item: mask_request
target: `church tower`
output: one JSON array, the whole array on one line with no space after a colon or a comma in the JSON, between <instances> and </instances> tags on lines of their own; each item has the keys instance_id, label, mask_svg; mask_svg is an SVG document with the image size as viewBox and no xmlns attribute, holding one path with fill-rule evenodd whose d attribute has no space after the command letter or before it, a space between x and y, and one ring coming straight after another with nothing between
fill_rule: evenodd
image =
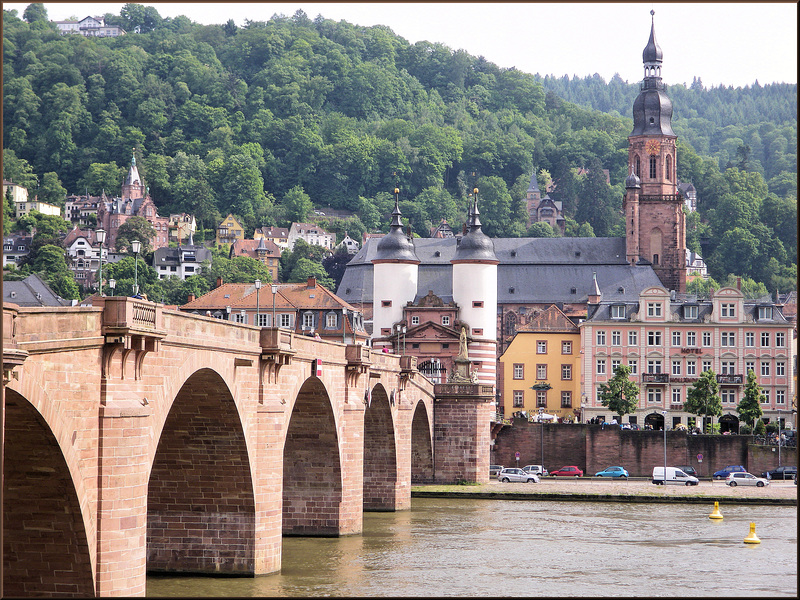
<instances>
[{"instance_id":1,"label":"church tower","mask_svg":"<svg viewBox=\"0 0 800 600\"><path fill-rule=\"evenodd\" d=\"M123 200L130 200L142 198L146 197L146 188L139 174L134 153L132 156L131 165L128 173L122 185L121 196Z\"/></svg>"},{"instance_id":2,"label":"church tower","mask_svg":"<svg viewBox=\"0 0 800 600\"><path fill-rule=\"evenodd\" d=\"M668 289L684 292L686 288L686 266L685 217L682 209L683 201L677 188L676 165L676 136L671 128L672 104L666 93L661 74L663 53L655 38L653 11L651 10L651 35L643 52L644 78L633 106L634 127L629 139L629 176L626 181L624 208L626 223L626 255L629 263L649 262L664 286Z\"/></svg>"}]
</instances>

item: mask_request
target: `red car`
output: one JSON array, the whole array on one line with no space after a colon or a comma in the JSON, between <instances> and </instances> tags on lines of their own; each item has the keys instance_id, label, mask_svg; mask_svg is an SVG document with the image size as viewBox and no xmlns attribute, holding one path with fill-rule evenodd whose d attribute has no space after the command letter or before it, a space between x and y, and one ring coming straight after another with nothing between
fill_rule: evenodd
<instances>
[{"instance_id":1,"label":"red car","mask_svg":"<svg viewBox=\"0 0 800 600\"><path fill-rule=\"evenodd\" d=\"M550 472L550 476L560 476L579 477L583 476L583 471L576 466L564 466L559 469L555 471Z\"/></svg>"}]
</instances>

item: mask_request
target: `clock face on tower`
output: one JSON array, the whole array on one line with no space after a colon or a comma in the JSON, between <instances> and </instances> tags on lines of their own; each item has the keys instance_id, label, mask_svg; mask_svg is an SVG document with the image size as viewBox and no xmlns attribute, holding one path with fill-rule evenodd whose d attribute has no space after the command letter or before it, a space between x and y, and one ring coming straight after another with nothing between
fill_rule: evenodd
<instances>
[{"instance_id":1,"label":"clock face on tower","mask_svg":"<svg viewBox=\"0 0 800 600\"><path fill-rule=\"evenodd\" d=\"M645 148L647 153L650 155L654 155L659 153L660 145L659 141L655 140L649 140L646 144Z\"/></svg>"}]
</instances>

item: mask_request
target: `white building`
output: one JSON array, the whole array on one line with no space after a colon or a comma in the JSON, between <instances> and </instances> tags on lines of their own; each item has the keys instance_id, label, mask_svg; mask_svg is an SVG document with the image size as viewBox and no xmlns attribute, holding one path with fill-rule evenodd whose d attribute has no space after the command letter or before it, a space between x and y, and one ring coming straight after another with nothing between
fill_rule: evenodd
<instances>
[{"instance_id":1,"label":"white building","mask_svg":"<svg viewBox=\"0 0 800 600\"><path fill-rule=\"evenodd\" d=\"M335 247L336 237L335 233L331 233L327 232L317 225L310 223L292 223L288 235L288 241L289 249L293 251L295 243L299 239L303 239L307 244L321 246L331 250Z\"/></svg>"}]
</instances>

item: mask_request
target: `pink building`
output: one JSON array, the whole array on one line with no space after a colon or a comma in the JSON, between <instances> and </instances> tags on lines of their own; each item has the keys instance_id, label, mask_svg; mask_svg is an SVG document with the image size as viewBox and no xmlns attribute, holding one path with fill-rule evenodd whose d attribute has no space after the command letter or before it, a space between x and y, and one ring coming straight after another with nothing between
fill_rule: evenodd
<instances>
[{"instance_id":1,"label":"pink building","mask_svg":"<svg viewBox=\"0 0 800 600\"><path fill-rule=\"evenodd\" d=\"M738 431L739 420L736 408L743 395L747 371L754 370L762 390L762 407L764 421L790 421L794 388L794 325L769 298L745 301L741 291L730 287L717 290L709 301L672 294L662 287L654 286L641 291L638 303L604 302L599 296L596 303L590 304L588 318L581 324L582 364L582 394L585 420L600 416L609 422L614 415L599 402L599 384L609 381L618 365L627 365L631 370L631 378L640 388L639 406L635 413L624 418L629 422L661 429L665 418L661 411L666 411L667 426L671 429L680 423L692 427L697 417L682 410L688 391L703 371L710 370L717 374L724 415L719 419L722 431Z\"/></svg>"}]
</instances>

